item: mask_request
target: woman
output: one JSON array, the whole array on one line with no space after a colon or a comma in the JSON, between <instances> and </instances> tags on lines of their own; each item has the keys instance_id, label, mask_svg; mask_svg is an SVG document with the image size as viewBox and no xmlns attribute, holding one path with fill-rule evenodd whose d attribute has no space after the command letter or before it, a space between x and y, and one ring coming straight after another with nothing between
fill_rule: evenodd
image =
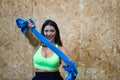
<instances>
[{"instance_id":1,"label":"woman","mask_svg":"<svg viewBox=\"0 0 120 80\"><path fill-rule=\"evenodd\" d=\"M63 80L63 79L59 72L59 68L60 66L62 67L67 66L59 57L46 46L42 43L32 34L31 29L32 28L35 26L29 21L28 23L28 27L30 28L28 32L27 31L26 36L30 42L35 48L37 50L33 57L33 61L35 70L35 75L32 80ZM67 55L68 53L68 52L63 45L61 41L60 36L59 30L57 25L54 21L50 20L46 20L44 24L42 26L41 30L41 34L42 34L53 44Z\"/></svg>"}]
</instances>

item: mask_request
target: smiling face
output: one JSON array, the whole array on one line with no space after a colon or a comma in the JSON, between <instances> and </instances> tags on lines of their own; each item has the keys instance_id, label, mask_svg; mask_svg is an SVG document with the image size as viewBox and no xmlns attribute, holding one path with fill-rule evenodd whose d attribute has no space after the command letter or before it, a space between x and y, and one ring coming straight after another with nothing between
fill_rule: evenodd
<instances>
[{"instance_id":1,"label":"smiling face","mask_svg":"<svg viewBox=\"0 0 120 80\"><path fill-rule=\"evenodd\" d=\"M44 29L44 35L50 42L54 43L56 34L56 30L55 29L53 26L47 25Z\"/></svg>"},{"instance_id":2,"label":"smiling face","mask_svg":"<svg viewBox=\"0 0 120 80\"><path fill-rule=\"evenodd\" d=\"M56 22L55 22L52 20L46 20L43 24L41 30L41 34L45 36L45 37L49 39L49 41L50 41L55 44L57 44L61 46L62 46L62 43L60 37L60 33L57 25Z\"/></svg>"}]
</instances>

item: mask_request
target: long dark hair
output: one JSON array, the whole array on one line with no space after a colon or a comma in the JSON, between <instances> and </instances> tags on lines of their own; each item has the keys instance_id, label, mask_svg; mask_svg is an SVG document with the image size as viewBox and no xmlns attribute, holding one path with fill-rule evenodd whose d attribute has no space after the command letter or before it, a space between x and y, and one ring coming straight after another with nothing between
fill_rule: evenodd
<instances>
[{"instance_id":1,"label":"long dark hair","mask_svg":"<svg viewBox=\"0 0 120 80\"><path fill-rule=\"evenodd\" d=\"M48 25L53 26L55 28L56 32L55 39L55 43L59 45L59 46L63 46L60 36L60 33L57 25L56 22L55 22L51 20L46 20L44 24L42 26L41 30L41 34L45 35L44 34L44 28Z\"/></svg>"}]
</instances>

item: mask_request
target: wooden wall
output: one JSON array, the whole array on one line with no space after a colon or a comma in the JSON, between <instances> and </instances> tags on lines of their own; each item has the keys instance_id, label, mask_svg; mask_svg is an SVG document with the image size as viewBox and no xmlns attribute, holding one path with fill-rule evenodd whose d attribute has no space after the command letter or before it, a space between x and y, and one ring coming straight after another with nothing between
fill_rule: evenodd
<instances>
[{"instance_id":1,"label":"wooden wall","mask_svg":"<svg viewBox=\"0 0 120 80\"><path fill-rule=\"evenodd\" d=\"M47 19L51 19L55 21L58 25L60 30L63 43L70 53L70 58L77 63L78 68L79 72L78 76L76 80L119 80L120 78L120 24L120 1L118 0L0 0L0 80L31 80L33 73L32 58L34 51L33 47L29 44L28 40L25 37L17 27L15 22L16 18L20 18L27 19L32 18L36 23L38 31L39 30L40 30L42 23ZM64 77L66 76L65 72L61 68L61 73Z\"/></svg>"}]
</instances>

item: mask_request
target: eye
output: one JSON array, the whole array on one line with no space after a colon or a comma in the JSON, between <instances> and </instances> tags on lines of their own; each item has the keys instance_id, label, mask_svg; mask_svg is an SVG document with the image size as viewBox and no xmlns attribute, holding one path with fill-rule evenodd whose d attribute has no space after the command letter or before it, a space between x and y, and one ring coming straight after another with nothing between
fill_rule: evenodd
<instances>
[{"instance_id":1,"label":"eye","mask_svg":"<svg viewBox=\"0 0 120 80\"><path fill-rule=\"evenodd\" d=\"M48 32L48 30L44 30L44 32Z\"/></svg>"},{"instance_id":2,"label":"eye","mask_svg":"<svg viewBox=\"0 0 120 80\"><path fill-rule=\"evenodd\" d=\"M50 32L55 32L55 30L50 30Z\"/></svg>"}]
</instances>

